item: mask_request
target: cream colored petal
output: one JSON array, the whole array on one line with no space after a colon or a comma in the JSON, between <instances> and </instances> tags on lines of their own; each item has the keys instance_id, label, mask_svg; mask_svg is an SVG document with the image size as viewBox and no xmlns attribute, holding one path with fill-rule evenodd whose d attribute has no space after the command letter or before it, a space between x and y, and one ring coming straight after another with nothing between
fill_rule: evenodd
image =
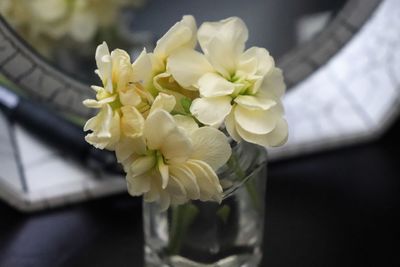
<instances>
[{"instance_id":1,"label":"cream colored petal","mask_svg":"<svg viewBox=\"0 0 400 267\"><path fill-rule=\"evenodd\" d=\"M165 189L168 184L169 178L169 166L164 163L164 159L162 157L158 157L157 162L158 169L160 173L162 181L162 189Z\"/></svg>"},{"instance_id":2,"label":"cream colored petal","mask_svg":"<svg viewBox=\"0 0 400 267\"><path fill-rule=\"evenodd\" d=\"M265 48L253 47L244 52L239 59L237 70L238 75L254 75L263 76L267 74L273 68L275 64L273 58L270 56L268 51Z\"/></svg>"},{"instance_id":3,"label":"cream colored petal","mask_svg":"<svg viewBox=\"0 0 400 267\"><path fill-rule=\"evenodd\" d=\"M223 77L218 74L214 73L207 73L201 77L198 82L199 91L201 96L204 97L212 97L225 96L229 95L233 93L235 89L235 84L228 81Z\"/></svg>"},{"instance_id":4,"label":"cream colored petal","mask_svg":"<svg viewBox=\"0 0 400 267\"><path fill-rule=\"evenodd\" d=\"M142 101L141 97L140 96L136 91L136 90L132 88L126 91L119 91L119 99L122 105L129 106L135 106L139 105Z\"/></svg>"},{"instance_id":5,"label":"cream colored petal","mask_svg":"<svg viewBox=\"0 0 400 267\"><path fill-rule=\"evenodd\" d=\"M267 141L269 145L269 146L274 147L280 146L286 143L288 139L288 126L287 121L283 118L281 118L277 123L277 124L274 130L268 134Z\"/></svg>"},{"instance_id":6,"label":"cream colored petal","mask_svg":"<svg viewBox=\"0 0 400 267\"><path fill-rule=\"evenodd\" d=\"M171 112L174 108L176 104L176 101L174 96L165 94L163 93L159 93L157 97L155 99L151 107L149 115L150 114L151 114L157 110L161 109L167 111L167 112Z\"/></svg>"},{"instance_id":7,"label":"cream colored petal","mask_svg":"<svg viewBox=\"0 0 400 267\"><path fill-rule=\"evenodd\" d=\"M115 143L119 141L120 133L120 118L118 112L113 112L110 106L106 104L100 111L96 116L88 120L84 127L84 131L92 130L92 132L85 136L85 140L97 148L102 149L107 148L105 149L114 150Z\"/></svg>"},{"instance_id":8,"label":"cream colored petal","mask_svg":"<svg viewBox=\"0 0 400 267\"><path fill-rule=\"evenodd\" d=\"M171 175L169 180L168 185L166 189L170 195L171 196L171 200L174 199L174 200L177 199L179 203L180 202L185 202L183 201L187 200L187 194L185 189L183 185L179 179L178 178ZM178 204L176 202L172 204Z\"/></svg>"},{"instance_id":9,"label":"cream colored petal","mask_svg":"<svg viewBox=\"0 0 400 267\"><path fill-rule=\"evenodd\" d=\"M173 163L180 163L184 162L188 159L192 152L192 143L185 131L184 131L179 127L175 126L175 127L164 139L160 149L161 152L168 164Z\"/></svg>"},{"instance_id":10,"label":"cream colored petal","mask_svg":"<svg viewBox=\"0 0 400 267\"><path fill-rule=\"evenodd\" d=\"M274 130L267 134L262 134L258 135L258 134L251 133L240 127L240 125L237 125L236 129L242 138L248 142L253 143L264 146L265 147L271 147L280 146L286 142L288 137L288 129L287 122L282 118L280 119L279 119Z\"/></svg>"},{"instance_id":11,"label":"cream colored petal","mask_svg":"<svg viewBox=\"0 0 400 267\"><path fill-rule=\"evenodd\" d=\"M170 55L177 49L183 47L194 48L196 41L196 34L197 28L195 20L193 16L183 16L182 20L171 27L165 35L158 40L156 46L154 50L154 54L158 57L162 59L166 59Z\"/></svg>"},{"instance_id":12,"label":"cream colored petal","mask_svg":"<svg viewBox=\"0 0 400 267\"><path fill-rule=\"evenodd\" d=\"M185 189L187 193L188 198L195 200L195 199L199 199L200 195L200 190L197 184L195 175L194 174L189 168L184 165L178 165L180 166L172 165L170 168L170 172L172 176L176 177L181 183Z\"/></svg>"},{"instance_id":13,"label":"cream colored petal","mask_svg":"<svg viewBox=\"0 0 400 267\"><path fill-rule=\"evenodd\" d=\"M159 74L158 74L153 77L153 82L155 87L158 91L166 93L164 92L168 90L166 90L163 88L159 80L168 79L172 76L171 75L170 73L163 72Z\"/></svg>"},{"instance_id":14,"label":"cream colored petal","mask_svg":"<svg viewBox=\"0 0 400 267\"><path fill-rule=\"evenodd\" d=\"M181 49L177 51L170 56L167 61L167 72L171 73L175 80L183 87L188 89L192 87L197 85L198 81L203 74L214 71L213 68L207 60L204 55L192 49Z\"/></svg>"},{"instance_id":15,"label":"cream colored petal","mask_svg":"<svg viewBox=\"0 0 400 267\"><path fill-rule=\"evenodd\" d=\"M127 184L127 188L130 195L135 196L139 196L149 191L150 189L150 180L148 176L146 175L142 175L134 177L133 177L128 174L127 174L126 178Z\"/></svg>"},{"instance_id":16,"label":"cream colored petal","mask_svg":"<svg viewBox=\"0 0 400 267\"><path fill-rule=\"evenodd\" d=\"M121 117L121 132L127 137L134 138L139 137L143 135L144 127L144 118L140 112L134 107L130 106L122 106L121 109L122 116Z\"/></svg>"},{"instance_id":17,"label":"cream colored petal","mask_svg":"<svg viewBox=\"0 0 400 267\"><path fill-rule=\"evenodd\" d=\"M182 128L190 135L191 135L191 133L199 128L198 124L195 121L191 116L179 115L174 115L174 119L177 125Z\"/></svg>"},{"instance_id":18,"label":"cream colored petal","mask_svg":"<svg viewBox=\"0 0 400 267\"><path fill-rule=\"evenodd\" d=\"M146 139L148 148L152 150L159 150L167 137L173 130L177 128L177 127L173 118L170 114L163 110L157 110L148 116L145 122L144 131L144 135Z\"/></svg>"},{"instance_id":19,"label":"cream colored petal","mask_svg":"<svg viewBox=\"0 0 400 267\"><path fill-rule=\"evenodd\" d=\"M103 83L104 87L105 90L111 93L113 91L112 82L112 67L111 56L106 42L103 42L102 44L97 47L95 55L96 62L98 70L98 74Z\"/></svg>"},{"instance_id":20,"label":"cream colored petal","mask_svg":"<svg viewBox=\"0 0 400 267\"><path fill-rule=\"evenodd\" d=\"M275 106L276 104L277 103L273 100L265 97L252 96L248 95L240 95L236 97L234 101L241 106L247 109L254 110L267 110Z\"/></svg>"},{"instance_id":21,"label":"cream colored petal","mask_svg":"<svg viewBox=\"0 0 400 267\"><path fill-rule=\"evenodd\" d=\"M191 114L197 118L201 123L217 127L223 122L226 116L230 113L231 109L231 97L225 96L219 96L221 97L205 98L198 98L193 101L190 110Z\"/></svg>"},{"instance_id":22,"label":"cream colored petal","mask_svg":"<svg viewBox=\"0 0 400 267\"><path fill-rule=\"evenodd\" d=\"M275 96L279 98L283 96L285 92L286 88L283 75L281 70L279 68L275 68L269 72L264 78L263 83L262 81L261 87L259 91L261 92L261 91L274 94Z\"/></svg>"},{"instance_id":23,"label":"cream colored petal","mask_svg":"<svg viewBox=\"0 0 400 267\"><path fill-rule=\"evenodd\" d=\"M220 131L214 128L210 127L202 127L193 132L191 137L193 144L193 153L190 158L199 160L203 161L212 167L215 171L222 166L227 162L231 155L231 148L228 141L227 137Z\"/></svg>"},{"instance_id":24,"label":"cream colored petal","mask_svg":"<svg viewBox=\"0 0 400 267\"><path fill-rule=\"evenodd\" d=\"M141 82L145 85L147 85L151 78L152 70L152 65L150 56L147 53L145 47L138 57L134 62L132 65L133 75L133 80L136 82Z\"/></svg>"},{"instance_id":25,"label":"cream colored petal","mask_svg":"<svg viewBox=\"0 0 400 267\"><path fill-rule=\"evenodd\" d=\"M198 32L198 39L202 49L213 66L222 74L227 78L228 75L233 75L236 69L237 61L240 55L244 51L245 43L248 38L248 31L246 26L240 18L233 17L217 22L206 22L201 25Z\"/></svg>"},{"instance_id":26,"label":"cream colored petal","mask_svg":"<svg viewBox=\"0 0 400 267\"><path fill-rule=\"evenodd\" d=\"M203 201L215 201L220 202L222 199L222 188L219 182L218 177L213 170L209 165L199 160L190 160L184 164L194 173L198 185L200 190L200 195L199 199Z\"/></svg>"},{"instance_id":27,"label":"cream colored petal","mask_svg":"<svg viewBox=\"0 0 400 267\"><path fill-rule=\"evenodd\" d=\"M118 91L125 90L133 80L133 71L131 63L129 54L125 51L121 49L116 49L111 52L112 66L112 80L113 84L116 84L116 88Z\"/></svg>"},{"instance_id":28,"label":"cream colored petal","mask_svg":"<svg viewBox=\"0 0 400 267\"><path fill-rule=\"evenodd\" d=\"M146 145L143 137L138 137L140 138L121 138L121 140L116 144L115 149L116 156L119 163L125 162L132 154L140 155L144 155L146 151Z\"/></svg>"},{"instance_id":29,"label":"cream colored petal","mask_svg":"<svg viewBox=\"0 0 400 267\"><path fill-rule=\"evenodd\" d=\"M99 86L93 85L91 85L91 89L92 89L97 93L102 91L103 89L104 91L104 88ZM98 70L94 71L97 72L98 72Z\"/></svg>"},{"instance_id":30,"label":"cream colored petal","mask_svg":"<svg viewBox=\"0 0 400 267\"><path fill-rule=\"evenodd\" d=\"M162 198L161 195L165 193L161 186L162 181L161 180L161 176L159 172L158 171L154 171L149 174L150 184L150 190L144 194L144 200L147 202L151 202L158 201Z\"/></svg>"},{"instance_id":31,"label":"cream colored petal","mask_svg":"<svg viewBox=\"0 0 400 267\"><path fill-rule=\"evenodd\" d=\"M109 97L99 100L91 99L84 100L83 103L86 107L91 108L100 108L107 104L111 103L112 102L116 100L117 95L111 95L113 96Z\"/></svg>"},{"instance_id":32,"label":"cream colored petal","mask_svg":"<svg viewBox=\"0 0 400 267\"><path fill-rule=\"evenodd\" d=\"M225 126L228 133L232 138L234 140L237 142L243 141L242 140L242 139L236 130L236 124L233 111L226 117L225 122Z\"/></svg>"},{"instance_id":33,"label":"cream colored petal","mask_svg":"<svg viewBox=\"0 0 400 267\"><path fill-rule=\"evenodd\" d=\"M160 206L160 211L166 211L169 207L171 203L171 199L170 195L166 192L165 191L161 191L160 194L159 204Z\"/></svg>"},{"instance_id":34,"label":"cream colored petal","mask_svg":"<svg viewBox=\"0 0 400 267\"><path fill-rule=\"evenodd\" d=\"M151 156L145 156L139 157L135 160L132 163L130 167L131 175L133 177L134 177L138 176L150 171L151 170L156 166L156 157L153 155L149 155Z\"/></svg>"},{"instance_id":35,"label":"cream colored petal","mask_svg":"<svg viewBox=\"0 0 400 267\"><path fill-rule=\"evenodd\" d=\"M251 133L258 134L265 134L271 132L275 128L278 117L279 118L275 112L269 110L263 111L265 110L256 110L248 109L240 105L236 105L234 109L234 114L236 123L241 126L241 128Z\"/></svg>"},{"instance_id":36,"label":"cream colored petal","mask_svg":"<svg viewBox=\"0 0 400 267\"><path fill-rule=\"evenodd\" d=\"M150 182L150 190L143 195L143 197L144 201L149 202L154 202L159 200L160 198L160 190L155 186L154 185L153 181L155 179L151 179L153 180Z\"/></svg>"},{"instance_id":37,"label":"cream colored petal","mask_svg":"<svg viewBox=\"0 0 400 267\"><path fill-rule=\"evenodd\" d=\"M152 69L152 75L155 76L166 71L166 62L163 60L166 60L159 57L158 57L153 53L148 53L148 57L150 58Z\"/></svg>"}]
</instances>

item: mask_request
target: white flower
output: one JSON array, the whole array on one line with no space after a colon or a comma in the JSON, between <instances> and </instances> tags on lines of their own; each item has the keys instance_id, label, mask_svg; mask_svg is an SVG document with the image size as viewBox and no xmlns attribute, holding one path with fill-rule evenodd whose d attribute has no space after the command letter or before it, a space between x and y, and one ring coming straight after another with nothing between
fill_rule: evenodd
<instances>
[{"instance_id":1,"label":"white flower","mask_svg":"<svg viewBox=\"0 0 400 267\"><path fill-rule=\"evenodd\" d=\"M155 71L163 72L165 69L166 59L174 52L180 49L185 48L194 48L197 42L197 35L196 37L197 29L196 22L193 16L187 15L183 16L182 20L178 22L174 25L158 40L155 48L152 54L155 68Z\"/></svg>"},{"instance_id":2,"label":"white flower","mask_svg":"<svg viewBox=\"0 0 400 267\"><path fill-rule=\"evenodd\" d=\"M216 129L209 127L198 128L197 124L190 117L178 116L176 119L163 109L157 109L149 115L144 124L143 138L135 140L135 144L130 147L131 154L124 164L127 175L128 192L133 196L144 195L144 199L149 202L158 201L164 211L171 204L181 204L191 200L199 199L203 201L221 201L222 189L215 171L227 161L231 154L231 149L224 134Z\"/></svg>"},{"instance_id":3,"label":"white flower","mask_svg":"<svg viewBox=\"0 0 400 267\"><path fill-rule=\"evenodd\" d=\"M172 79L171 74L167 71L166 66L167 59L173 54L180 51L182 49L194 49L197 42L197 26L194 17L189 15L183 16L182 20L178 22L169 29L167 33L158 40L153 53L149 53L152 62L153 70L153 83L147 87L154 95L159 92L163 92L174 96L177 101L176 109L179 113L184 111L181 105L181 99L184 98L194 99L198 96L197 92L190 91L196 88L183 88Z\"/></svg>"},{"instance_id":4,"label":"white flower","mask_svg":"<svg viewBox=\"0 0 400 267\"><path fill-rule=\"evenodd\" d=\"M84 101L85 105L91 108L98 108L102 110L87 122L84 128L85 131L92 130L86 137L86 141L98 148L103 149L115 150L114 149L122 134L128 136L134 137L141 134L141 130L143 127L144 120L141 116L146 116L150 109L153 99L150 93L144 90L141 84L150 78L151 64L145 50L132 65L129 56L125 51L117 49L110 54L107 43L100 44L96 51L96 61L98 69L96 71L102 82L103 87L91 86L96 92L96 99L89 99Z\"/></svg>"},{"instance_id":5,"label":"white flower","mask_svg":"<svg viewBox=\"0 0 400 267\"><path fill-rule=\"evenodd\" d=\"M29 43L46 56L51 56L55 49L59 49L61 40L66 39L81 43L86 43L92 41L97 33L103 34L101 30L108 30L117 23L121 9L125 6L136 7L142 6L147 0L0 0L0 12L7 20Z\"/></svg>"},{"instance_id":6,"label":"white flower","mask_svg":"<svg viewBox=\"0 0 400 267\"><path fill-rule=\"evenodd\" d=\"M285 88L281 71L275 67L274 61L265 48L253 47L245 51L245 43L248 38L248 30L241 19L233 17L217 22L209 22L202 24L198 32L198 39L204 55L192 49L181 49L169 57L167 63L167 70L181 86L187 88L193 87L198 88L201 97L194 100L190 109L191 113L203 124L217 127L224 122L229 133L236 141L244 140L265 146L277 146L285 142L287 138L287 124L283 116L283 109L279 98L284 94Z\"/></svg>"}]
</instances>

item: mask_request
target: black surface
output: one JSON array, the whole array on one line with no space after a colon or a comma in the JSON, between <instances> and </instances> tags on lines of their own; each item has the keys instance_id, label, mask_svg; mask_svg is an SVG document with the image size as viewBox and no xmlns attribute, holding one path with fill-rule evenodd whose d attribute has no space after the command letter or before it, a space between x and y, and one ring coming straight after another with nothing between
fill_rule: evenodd
<instances>
[{"instance_id":1,"label":"black surface","mask_svg":"<svg viewBox=\"0 0 400 267\"><path fill-rule=\"evenodd\" d=\"M400 266L399 247L400 165L397 145L400 134L400 124L398 124L380 141L367 145L271 164L269 170L267 197L267 215L265 227L265 240L263 266L273 267L278 266ZM0 267L38 266L42 267L71 266L143 266L141 211L140 199L126 196L118 196L45 212L29 215L18 213L4 203L0 203Z\"/></svg>"}]
</instances>

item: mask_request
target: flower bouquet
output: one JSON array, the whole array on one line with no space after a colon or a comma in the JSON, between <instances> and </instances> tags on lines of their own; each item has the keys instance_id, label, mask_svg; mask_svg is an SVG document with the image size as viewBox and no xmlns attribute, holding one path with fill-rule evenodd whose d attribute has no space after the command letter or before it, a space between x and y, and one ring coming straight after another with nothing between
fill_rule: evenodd
<instances>
[{"instance_id":1,"label":"flower bouquet","mask_svg":"<svg viewBox=\"0 0 400 267\"><path fill-rule=\"evenodd\" d=\"M123 165L126 176L128 191L132 196L144 196L144 218L146 262L147 266L255 266L260 260L263 222L266 156L264 147L280 146L287 140L288 129L280 99L285 90L282 73L275 65L273 59L265 48L253 47L245 50L245 44L248 38L248 29L241 19L233 17L217 22L204 22L198 30L193 16L185 16L177 23L159 40L153 52L142 51L133 63L125 51L117 49L110 53L106 43L99 45L96 51L97 73L102 82L102 86L92 86L96 93L96 99L89 99L83 102L87 107L99 109L97 115L87 121L84 130L89 132L85 139L96 148L115 151L118 161ZM195 50L198 42L202 51Z\"/></svg>"}]
</instances>

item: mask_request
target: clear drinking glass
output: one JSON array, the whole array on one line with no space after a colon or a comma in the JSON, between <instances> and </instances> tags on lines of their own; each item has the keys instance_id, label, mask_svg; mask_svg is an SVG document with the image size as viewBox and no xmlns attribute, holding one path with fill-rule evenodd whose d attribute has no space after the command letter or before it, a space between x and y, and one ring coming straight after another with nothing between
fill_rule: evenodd
<instances>
[{"instance_id":1,"label":"clear drinking glass","mask_svg":"<svg viewBox=\"0 0 400 267\"><path fill-rule=\"evenodd\" d=\"M209 267L213 266L230 267L249 267L258 266L262 256L262 246L264 219L264 204L266 184L266 164L267 158L265 149L256 145L243 142L232 144L232 156L228 163L217 172L224 190L224 197L222 203L194 201L178 206L171 206L167 211L161 212L157 204L144 202L143 212L145 241L145 263L147 267Z\"/></svg>"}]
</instances>

